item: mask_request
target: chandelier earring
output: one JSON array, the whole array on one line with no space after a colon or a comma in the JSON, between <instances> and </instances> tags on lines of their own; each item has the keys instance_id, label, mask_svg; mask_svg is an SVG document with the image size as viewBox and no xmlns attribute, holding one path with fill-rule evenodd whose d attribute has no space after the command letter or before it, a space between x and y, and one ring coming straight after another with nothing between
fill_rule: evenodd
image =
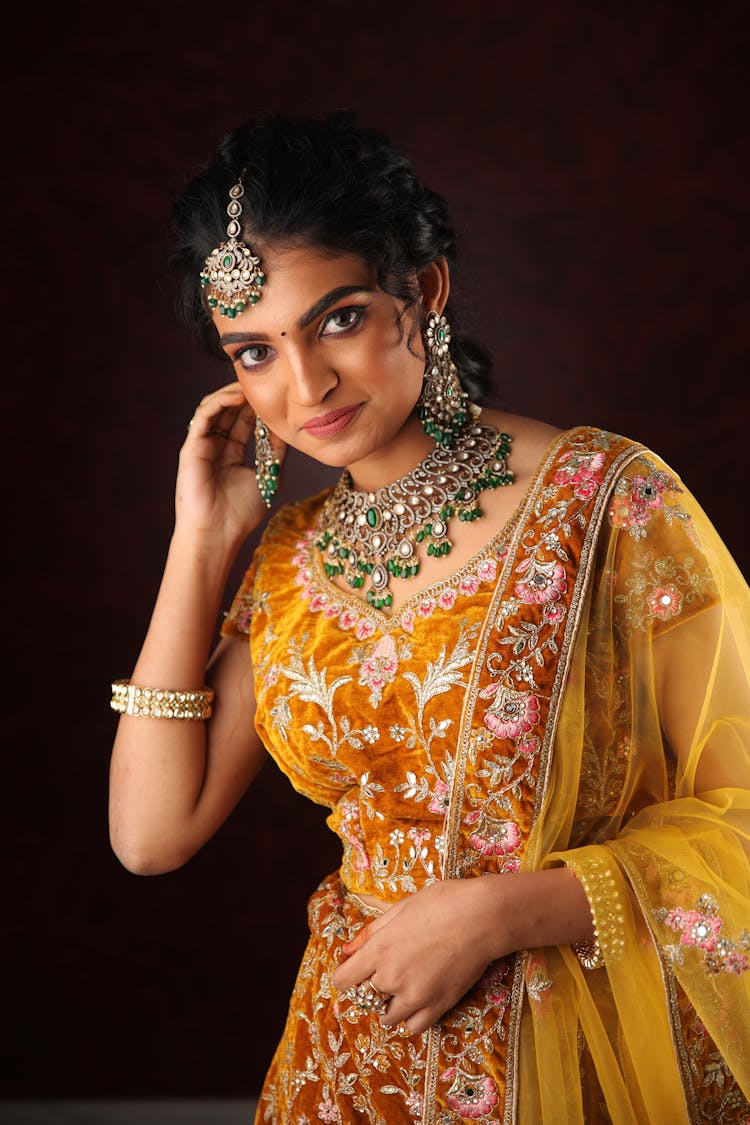
<instances>
[{"instance_id":1,"label":"chandelier earring","mask_svg":"<svg viewBox=\"0 0 750 1125\"><path fill-rule=\"evenodd\" d=\"M431 309L423 334L426 362L423 387L417 406L417 412L426 433L431 436L438 446L449 449L466 425L469 413L469 399L458 378L457 370L450 353L450 328L445 316Z\"/></svg>"},{"instance_id":2,"label":"chandelier earring","mask_svg":"<svg viewBox=\"0 0 750 1125\"><path fill-rule=\"evenodd\" d=\"M281 464L274 451L270 439L270 431L263 421L257 416L255 426L255 471L259 491L266 506L270 508L278 489L281 469Z\"/></svg>"}]
</instances>

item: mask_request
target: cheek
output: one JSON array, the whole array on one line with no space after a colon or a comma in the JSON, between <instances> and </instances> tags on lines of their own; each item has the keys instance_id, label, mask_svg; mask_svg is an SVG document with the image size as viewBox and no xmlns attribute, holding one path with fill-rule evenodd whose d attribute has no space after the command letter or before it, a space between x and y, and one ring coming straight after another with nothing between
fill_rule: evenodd
<instances>
[{"instance_id":1,"label":"cheek","mask_svg":"<svg viewBox=\"0 0 750 1125\"><path fill-rule=\"evenodd\" d=\"M243 393L248 403L255 412L270 422L270 417L266 419L266 415L274 414L278 408L274 405L277 398L273 393L270 386L262 382L260 378L238 372L237 378Z\"/></svg>"}]
</instances>

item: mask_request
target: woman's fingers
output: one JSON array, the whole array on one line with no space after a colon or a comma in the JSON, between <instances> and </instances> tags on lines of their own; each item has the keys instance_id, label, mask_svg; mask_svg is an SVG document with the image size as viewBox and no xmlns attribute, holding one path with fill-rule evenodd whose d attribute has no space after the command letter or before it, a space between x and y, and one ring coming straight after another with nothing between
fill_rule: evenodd
<instances>
[{"instance_id":1,"label":"woman's fingers","mask_svg":"<svg viewBox=\"0 0 750 1125\"><path fill-rule=\"evenodd\" d=\"M231 435L232 430L238 418L248 411L254 423L254 415L246 400L239 384L235 382L227 385L204 397L197 406L188 426L188 435L193 438L212 436L225 438Z\"/></svg>"}]
</instances>

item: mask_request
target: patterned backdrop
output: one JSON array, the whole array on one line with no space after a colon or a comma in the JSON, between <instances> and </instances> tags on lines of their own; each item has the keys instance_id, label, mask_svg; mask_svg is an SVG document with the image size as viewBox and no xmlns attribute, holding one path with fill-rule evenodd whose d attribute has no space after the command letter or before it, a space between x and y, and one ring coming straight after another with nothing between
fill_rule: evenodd
<instances>
[{"instance_id":1,"label":"patterned backdrop","mask_svg":"<svg viewBox=\"0 0 750 1125\"><path fill-rule=\"evenodd\" d=\"M305 941L305 897L338 860L320 809L305 806L270 765L215 839L182 870L154 879L127 874L109 850L106 821L107 768L115 721L108 707L109 680L129 673L147 623L171 529L173 483L178 450L195 401L227 377L222 365L201 355L175 319L166 262L170 198L229 128L258 108L302 114L348 105L407 149L424 179L449 199L463 250L456 287L474 329L494 352L497 396L510 410L561 425L593 423L639 438L662 454L704 504L746 574L750 573L750 543L740 468L747 441L749 324L746 90L747 4L485 3L415 5L269 0L250 6L163 2L104 6L85 0L45 15L29 4L4 17L6 366L2 418L6 463L5 610L10 678L3 708L6 823L3 1096L247 1096L256 1093L280 1029L297 959ZM283 499L331 479L295 461L286 475Z\"/></svg>"}]
</instances>

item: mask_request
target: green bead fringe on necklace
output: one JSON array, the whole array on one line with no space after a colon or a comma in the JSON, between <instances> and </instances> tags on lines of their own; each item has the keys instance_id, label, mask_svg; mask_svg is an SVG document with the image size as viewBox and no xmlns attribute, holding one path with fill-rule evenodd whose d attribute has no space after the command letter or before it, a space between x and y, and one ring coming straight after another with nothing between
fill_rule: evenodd
<instances>
[{"instance_id":1,"label":"green bead fringe on necklace","mask_svg":"<svg viewBox=\"0 0 750 1125\"><path fill-rule=\"evenodd\" d=\"M443 557L451 552L453 543L448 534L449 521L455 518L466 524L484 516L477 499L483 491L512 484L514 477L506 462L513 439L489 426L471 425L460 434L453 448L437 447L414 470L401 479L372 493L355 491L349 473L345 471L323 507L315 546L324 554L323 571L330 578L341 575L353 589L361 589L369 579L365 600L377 610L392 606L391 580L412 578L421 572L416 547L423 544L428 557Z\"/></svg>"}]
</instances>

